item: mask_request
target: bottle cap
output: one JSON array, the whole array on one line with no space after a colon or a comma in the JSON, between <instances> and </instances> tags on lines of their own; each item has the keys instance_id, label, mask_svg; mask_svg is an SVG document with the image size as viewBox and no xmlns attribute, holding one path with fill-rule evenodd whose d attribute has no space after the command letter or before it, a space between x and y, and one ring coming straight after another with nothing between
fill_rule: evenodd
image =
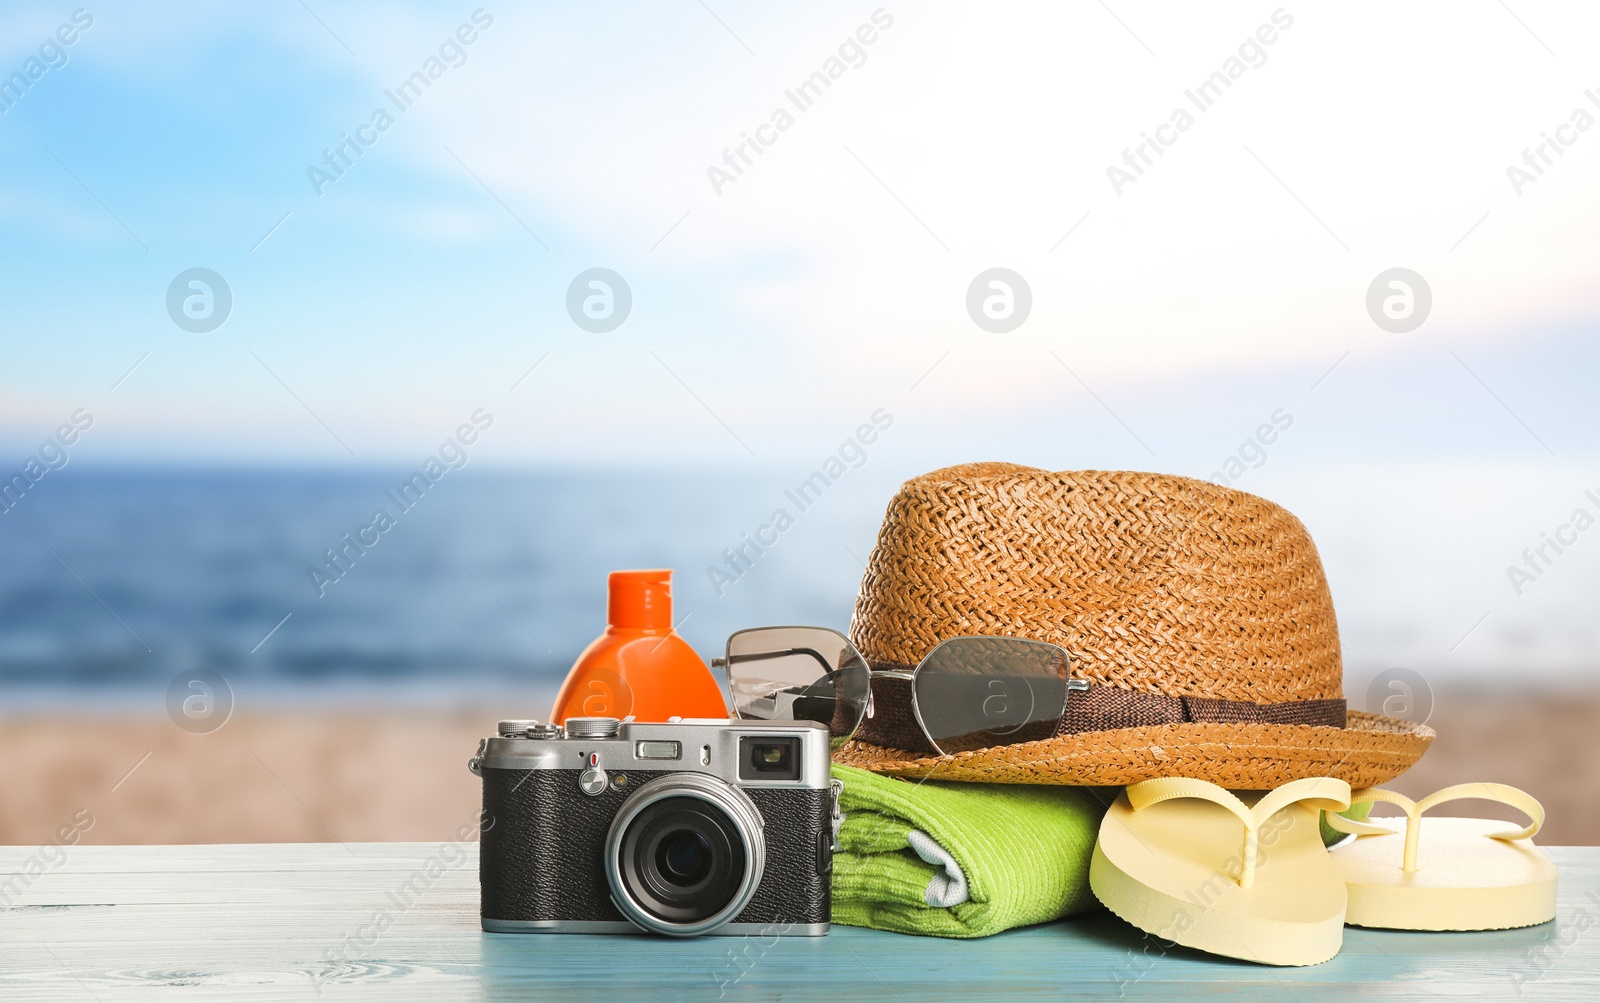
<instances>
[{"instance_id":1,"label":"bottle cap","mask_svg":"<svg viewBox=\"0 0 1600 1003\"><path fill-rule=\"evenodd\" d=\"M672 626L671 569L659 570L632 570L611 572L608 581L608 621L611 626L622 628L670 630Z\"/></svg>"}]
</instances>

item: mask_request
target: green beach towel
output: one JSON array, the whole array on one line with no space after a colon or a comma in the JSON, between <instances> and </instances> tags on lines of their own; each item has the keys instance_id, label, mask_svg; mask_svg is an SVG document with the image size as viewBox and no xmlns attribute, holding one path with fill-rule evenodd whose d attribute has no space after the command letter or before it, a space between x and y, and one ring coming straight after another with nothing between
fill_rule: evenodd
<instances>
[{"instance_id":1,"label":"green beach towel","mask_svg":"<svg viewBox=\"0 0 1600 1003\"><path fill-rule=\"evenodd\" d=\"M839 802L845 815L833 867L832 922L903 933L960 938L984 937L1018 926L1047 922L1097 906L1088 884L1089 865L1101 818L1117 791L1064 787L903 781L836 764L831 773L845 785Z\"/></svg>"}]
</instances>

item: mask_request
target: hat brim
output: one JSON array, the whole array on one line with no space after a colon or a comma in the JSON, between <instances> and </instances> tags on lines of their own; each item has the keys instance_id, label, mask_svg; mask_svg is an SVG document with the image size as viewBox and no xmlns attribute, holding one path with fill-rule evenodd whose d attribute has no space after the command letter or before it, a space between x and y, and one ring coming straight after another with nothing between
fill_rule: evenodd
<instances>
[{"instance_id":1,"label":"hat brim","mask_svg":"<svg viewBox=\"0 0 1600 1003\"><path fill-rule=\"evenodd\" d=\"M852 741L835 751L835 762L889 775L966 782L1056 785L1121 786L1162 777L1185 777L1206 780L1226 788L1245 790L1271 789L1297 779L1330 776L1347 781L1354 788L1380 785L1394 779L1419 760L1436 736L1431 728L1399 719L1350 710L1345 729L1322 726L1219 723L1176 723L1060 736L1051 739L936 757Z\"/></svg>"}]
</instances>

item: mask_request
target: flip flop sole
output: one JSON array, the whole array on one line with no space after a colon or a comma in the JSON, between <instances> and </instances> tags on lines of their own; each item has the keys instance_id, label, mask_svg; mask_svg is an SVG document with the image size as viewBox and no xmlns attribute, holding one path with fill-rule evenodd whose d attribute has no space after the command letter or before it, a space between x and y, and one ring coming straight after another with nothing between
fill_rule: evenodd
<instances>
[{"instance_id":1,"label":"flip flop sole","mask_svg":"<svg viewBox=\"0 0 1600 1003\"><path fill-rule=\"evenodd\" d=\"M1527 840L1490 839L1490 833L1505 832L1506 822L1473 818L1433 817L1420 819L1417 870L1407 874L1398 866L1403 854L1404 834L1360 837L1330 855L1346 882L1350 899L1345 922L1354 926L1418 931L1457 931L1510 929L1541 924L1555 917L1557 869L1546 854Z\"/></svg>"},{"instance_id":2,"label":"flip flop sole","mask_svg":"<svg viewBox=\"0 0 1600 1003\"><path fill-rule=\"evenodd\" d=\"M1294 804L1273 815L1262 828L1255 877L1251 888L1238 885L1242 832L1239 820L1220 805L1194 800L1166 802L1135 812L1123 794L1107 813L1091 862L1090 886L1100 901L1121 918L1155 937L1215 954L1272 965L1300 966L1325 962L1337 954L1342 944L1346 890L1322 843L1315 809Z\"/></svg>"}]
</instances>

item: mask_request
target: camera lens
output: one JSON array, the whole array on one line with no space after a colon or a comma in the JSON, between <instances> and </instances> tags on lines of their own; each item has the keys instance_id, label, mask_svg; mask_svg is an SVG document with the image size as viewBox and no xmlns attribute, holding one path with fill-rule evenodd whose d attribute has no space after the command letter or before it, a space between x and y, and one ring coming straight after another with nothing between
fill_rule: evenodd
<instances>
[{"instance_id":1,"label":"camera lens","mask_svg":"<svg viewBox=\"0 0 1600 1003\"><path fill-rule=\"evenodd\" d=\"M622 838L622 874L630 890L645 908L661 919L676 923L700 922L714 915L730 902L743 876L745 855L739 836L725 812L695 797L669 797L653 803L640 812Z\"/></svg>"},{"instance_id":2,"label":"camera lens","mask_svg":"<svg viewBox=\"0 0 1600 1003\"><path fill-rule=\"evenodd\" d=\"M681 885L692 885L702 878L709 867L711 856L711 847L703 835L692 830L684 829L671 832L660 842L656 862L658 871L670 882Z\"/></svg>"},{"instance_id":3,"label":"camera lens","mask_svg":"<svg viewBox=\"0 0 1600 1003\"><path fill-rule=\"evenodd\" d=\"M745 907L759 882L764 860L760 814L745 794L719 780L698 774L677 774L648 783L627 800L613 822L607 843L606 872L617 905L631 921L656 932L680 935L700 934L728 922Z\"/></svg>"}]
</instances>

